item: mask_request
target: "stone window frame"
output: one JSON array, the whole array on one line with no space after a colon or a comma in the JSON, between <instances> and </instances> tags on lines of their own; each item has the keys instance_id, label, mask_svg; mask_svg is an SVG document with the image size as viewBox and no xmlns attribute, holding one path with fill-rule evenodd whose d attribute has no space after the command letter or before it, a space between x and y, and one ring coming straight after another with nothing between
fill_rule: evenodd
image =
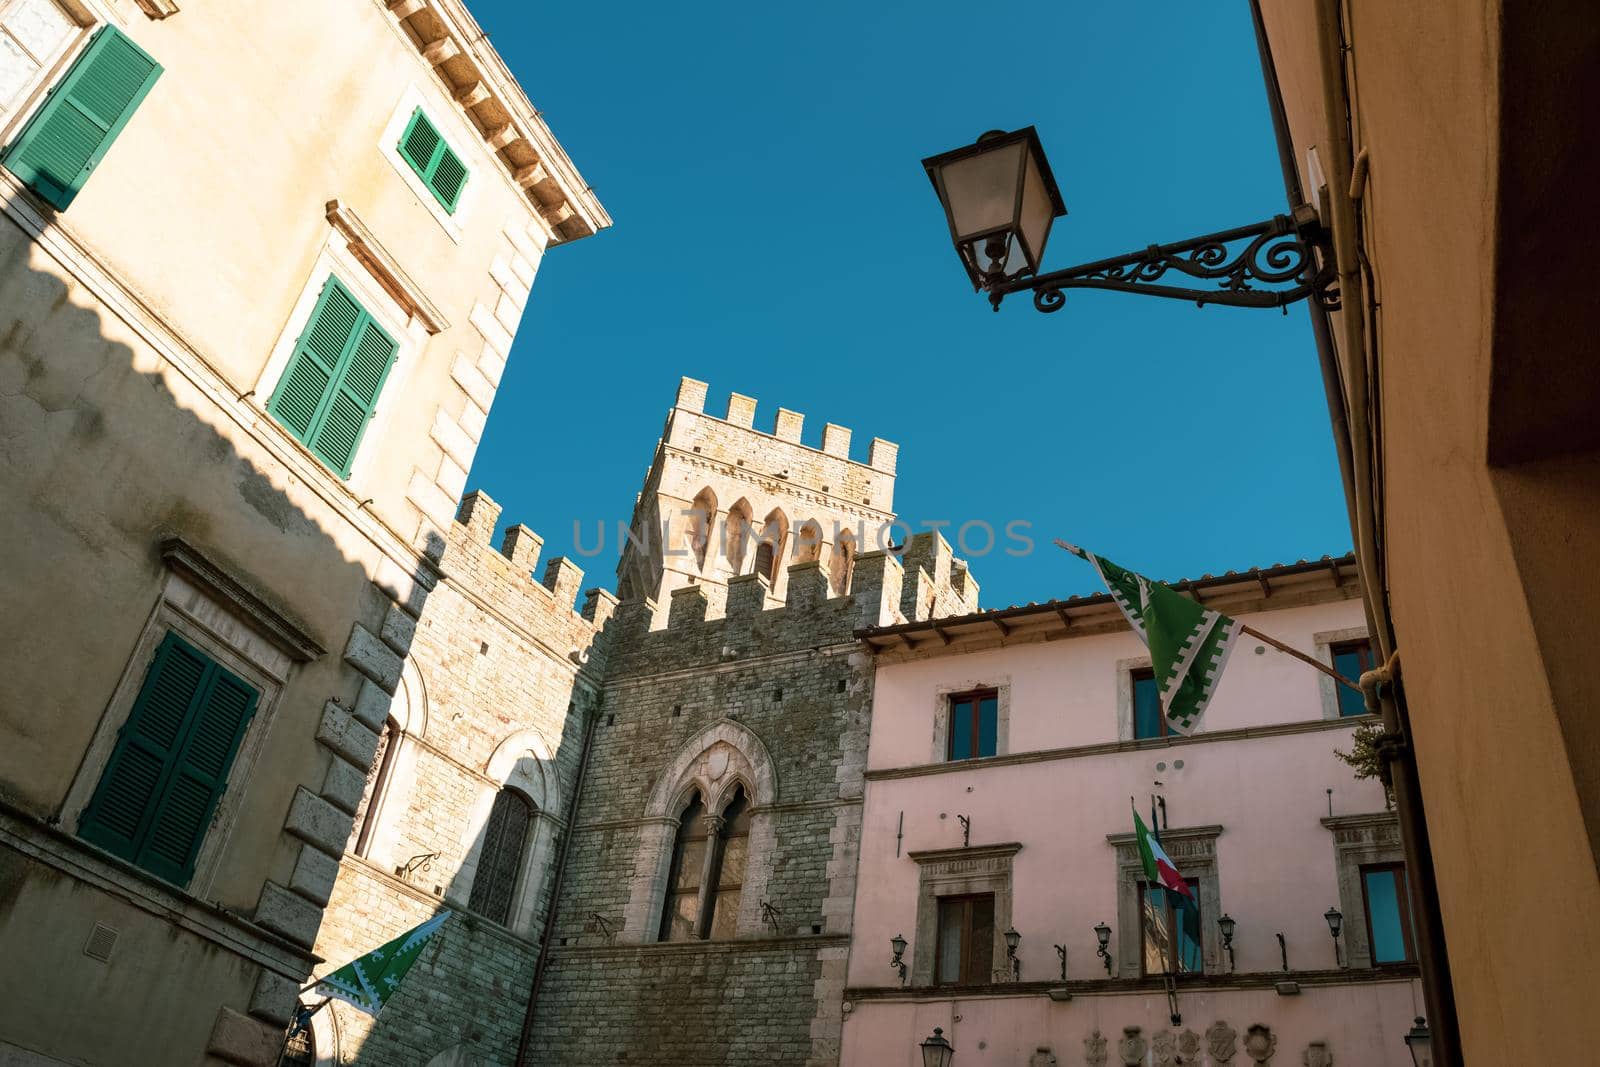
<instances>
[{"instance_id":1,"label":"stone window frame","mask_svg":"<svg viewBox=\"0 0 1600 1067\"><path fill-rule=\"evenodd\" d=\"M1121 658L1115 661L1115 669L1117 673L1117 737L1118 741L1151 740L1155 739L1138 739L1135 735L1135 722L1132 673L1137 670L1152 669L1151 656L1147 655Z\"/></svg>"},{"instance_id":2,"label":"stone window frame","mask_svg":"<svg viewBox=\"0 0 1600 1067\"><path fill-rule=\"evenodd\" d=\"M369 262L355 254L349 234L330 223L327 236L310 269L248 399L282 441L306 457L333 482L358 495L371 480L394 413L432 333L429 320L403 304L379 282ZM343 478L282 426L267 406L289 365L297 342L307 327L329 277L336 277L397 344L395 356L352 461L348 478Z\"/></svg>"},{"instance_id":3,"label":"stone window frame","mask_svg":"<svg viewBox=\"0 0 1600 1067\"><path fill-rule=\"evenodd\" d=\"M638 845L621 927L614 938L617 943L657 943L680 816L692 790L699 790L708 813L720 813L732 798L734 789L742 785L749 800L750 823L746 867L735 937L741 939L768 936L759 903L765 898L775 856L776 832L771 809L780 799L775 765L761 739L745 725L723 717L713 722L683 743L655 782L640 820Z\"/></svg>"},{"instance_id":4,"label":"stone window frame","mask_svg":"<svg viewBox=\"0 0 1600 1067\"><path fill-rule=\"evenodd\" d=\"M171 538L160 547L165 569L156 601L144 624L57 814L63 827L76 836L84 814L117 745L119 735L139 695L156 651L169 631L175 633L255 688L259 694L256 710L239 745L220 800L205 833L189 882L172 890L200 899L209 899L223 857L275 716L279 699L297 665L323 655L323 650L294 624L250 593L247 587L183 541Z\"/></svg>"},{"instance_id":5,"label":"stone window frame","mask_svg":"<svg viewBox=\"0 0 1600 1067\"><path fill-rule=\"evenodd\" d=\"M1200 884L1200 908L1203 974L1219 973L1224 969L1219 962L1221 946L1215 920L1222 914L1216 842L1225 827L1215 825L1162 829L1161 843L1183 877L1197 879ZM1117 876L1117 914L1116 945L1117 976L1142 976L1143 930L1138 885L1145 878L1135 833L1108 834L1106 841L1114 847Z\"/></svg>"},{"instance_id":6,"label":"stone window frame","mask_svg":"<svg viewBox=\"0 0 1600 1067\"><path fill-rule=\"evenodd\" d=\"M1348 641L1371 639L1370 632L1365 625L1313 633L1314 655L1319 661L1330 668L1334 665L1332 646ZM1318 671L1319 696L1321 705L1321 715L1324 720L1341 720L1338 699L1339 682ZM1350 720L1359 718L1351 715Z\"/></svg>"},{"instance_id":7,"label":"stone window frame","mask_svg":"<svg viewBox=\"0 0 1600 1067\"><path fill-rule=\"evenodd\" d=\"M414 81L403 90L379 137L378 148L380 153L398 172L410 191L455 245L462 243L465 225L478 198L479 187L490 177L484 173L481 137L465 137L456 109L438 107ZM468 176L453 212L444 207L411 166L399 153L398 145L414 113L419 107L447 145L467 168ZM470 151L462 149L467 143L473 146Z\"/></svg>"},{"instance_id":8,"label":"stone window frame","mask_svg":"<svg viewBox=\"0 0 1600 1067\"><path fill-rule=\"evenodd\" d=\"M52 0L77 27L53 61L43 66L34 74L18 97L10 118L0 126L0 146L9 146L23 127L30 121L53 87L82 53L89 40L101 26L109 24L125 30L127 22L100 0Z\"/></svg>"},{"instance_id":9,"label":"stone window frame","mask_svg":"<svg viewBox=\"0 0 1600 1067\"><path fill-rule=\"evenodd\" d=\"M1365 900L1361 877L1361 867L1372 864L1393 863L1405 864L1397 812L1374 812L1325 817L1319 821L1332 835L1340 911L1343 915L1343 949L1347 966L1352 969L1370 969L1374 967L1366 924ZM1415 932L1415 919L1411 900L1407 898L1405 905L1412 914L1412 928Z\"/></svg>"},{"instance_id":10,"label":"stone window frame","mask_svg":"<svg viewBox=\"0 0 1600 1067\"><path fill-rule=\"evenodd\" d=\"M1019 841L986 845L908 852L908 857L919 866L915 924L908 948L910 955L909 984L914 987L943 988L935 986L939 899L943 897L993 894L994 906L991 985L1015 981L1008 965L1004 931L1012 927L1014 874L1012 861L1023 846ZM918 951L918 946L925 946L927 951Z\"/></svg>"},{"instance_id":11,"label":"stone window frame","mask_svg":"<svg viewBox=\"0 0 1600 1067\"><path fill-rule=\"evenodd\" d=\"M956 761L948 759L949 741L950 698L978 691L993 690L997 693L996 756L1010 754L1009 735L1012 677L1008 674L963 681L939 684L935 688L933 698L931 763L942 764L954 762L980 764L985 757Z\"/></svg>"},{"instance_id":12,"label":"stone window frame","mask_svg":"<svg viewBox=\"0 0 1600 1067\"><path fill-rule=\"evenodd\" d=\"M504 738L486 763L484 777L477 782L475 798L460 840L464 856L448 892L452 903L486 921L493 921L467 907L482 850L484 834L496 796L506 788L522 795L533 808L506 923L500 924L517 936L533 940L539 931L539 905L546 893L557 836L565 824L561 821L562 788L552 749L539 731L528 727Z\"/></svg>"}]
</instances>

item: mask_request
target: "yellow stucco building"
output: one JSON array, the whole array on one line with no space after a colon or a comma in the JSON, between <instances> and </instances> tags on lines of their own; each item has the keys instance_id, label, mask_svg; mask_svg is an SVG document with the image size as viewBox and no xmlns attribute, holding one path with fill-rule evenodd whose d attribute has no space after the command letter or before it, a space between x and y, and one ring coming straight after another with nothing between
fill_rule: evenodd
<instances>
[{"instance_id":1,"label":"yellow stucco building","mask_svg":"<svg viewBox=\"0 0 1600 1067\"><path fill-rule=\"evenodd\" d=\"M13 573L0 610L0 1062L17 1063L274 1063L297 991L315 964L312 948L420 612L441 577L437 564L534 275L547 248L597 233L610 219L459 0L297 0L271 5L132 0L0 0L0 527Z\"/></svg>"}]
</instances>

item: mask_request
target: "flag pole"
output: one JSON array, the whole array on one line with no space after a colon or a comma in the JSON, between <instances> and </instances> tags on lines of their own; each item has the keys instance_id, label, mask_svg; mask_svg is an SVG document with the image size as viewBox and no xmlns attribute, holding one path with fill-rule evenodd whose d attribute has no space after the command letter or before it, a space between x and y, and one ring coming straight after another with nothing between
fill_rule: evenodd
<instances>
[{"instance_id":1,"label":"flag pole","mask_svg":"<svg viewBox=\"0 0 1600 1067\"><path fill-rule=\"evenodd\" d=\"M1240 624L1240 632L1258 639L1291 656L1309 665L1350 689L1357 692L1361 691L1358 684L1312 657L1248 625ZM1083 555L1083 551L1057 537L1053 542L1064 550L1076 555ZM1198 603L1198 596L1191 591L1191 595Z\"/></svg>"},{"instance_id":2,"label":"flag pole","mask_svg":"<svg viewBox=\"0 0 1600 1067\"><path fill-rule=\"evenodd\" d=\"M1322 672L1353 691L1360 692L1360 685L1314 658L1248 625L1241 624L1240 632L1260 640Z\"/></svg>"}]
</instances>

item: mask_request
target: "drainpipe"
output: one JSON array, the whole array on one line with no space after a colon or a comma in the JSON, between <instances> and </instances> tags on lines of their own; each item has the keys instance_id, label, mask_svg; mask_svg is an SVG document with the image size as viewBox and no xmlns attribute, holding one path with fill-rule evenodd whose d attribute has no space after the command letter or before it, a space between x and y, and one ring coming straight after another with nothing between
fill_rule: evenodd
<instances>
[{"instance_id":1,"label":"drainpipe","mask_svg":"<svg viewBox=\"0 0 1600 1067\"><path fill-rule=\"evenodd\" d=\"M576 830L578 812L594 737L600 717L602 702L597 700L590 712L584 735L579 764L568 808L566 829L553 876L549 908L541 938L514 1064L520 1067L528 1063L527 1054L532 1032L537 1000L546 968L559 900L572 843Z\"/></svg>"},{"instance_id":2,"label":"drainpipe","mask_svg":"<svg viewBox=\"0 0 1600 1067\"><path fill-rule=\"evenodd\" d=\"M1328 312L1314 301L1308 302L1363 587L1368 626L1384 658L1384 667L1364 674L1360 680L1368 711L1381 715L1386 735L1378 747L1381 766L1394 795L1410 882L1418 956L1433 1043L1433 1062L1441 1067L1460 1067L1462 1059L1452 983L1415 753L1409 742L1409 719L1400 680L1382 556L1378 553L1371 449L1369 355L1365 341L1366 294L1359 271L1350 131L1340 0L1316 0L1318 47L1324 112L1328 126L1329 219L1342 300L1341 331L1346 360L1341 367ZM1291 207L1307 201L1301 187L1284 105L1259 0L1250 3L1287 197Z\"/></svg>"}]
</instances>

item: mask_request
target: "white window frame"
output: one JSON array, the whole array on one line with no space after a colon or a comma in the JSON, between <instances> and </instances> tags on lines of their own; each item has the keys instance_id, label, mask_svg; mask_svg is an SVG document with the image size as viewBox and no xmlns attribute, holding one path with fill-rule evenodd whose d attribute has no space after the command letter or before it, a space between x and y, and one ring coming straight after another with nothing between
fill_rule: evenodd
<instances>
[{"instance_id":1,"label":"white window frame","mask_svg":"<svg viewBox=\"0 0 1600 1067\"><path fill-rule=\"evenodd\" d=\"M452 241L459 244L463 236L463 227L470 214L486 174L478 153L464 150L463 145L478 142L479 138L468 136L453 108L441 108L428 98L414 82L407 86L381 133L378 148L414 194ZM442 205L398 149L399 142L414 112L420 108L467 170L466 181L453 213Z\"/></svg>"},{"instance_id":2,"label":"white window frame","mask_svg":"<svg viewBox=\"0 0 1600 1067\"><path fill-rule=\"evenodd\" d=\"M158 600L144 626L61 808L63 825L77 836L82 818L117 745L118 737L141 691L156 652L170 630L259 690L258 705L234 758L220 802L205 833L189 884L170 888L198 899L209 899L220 862L236 822L246 789L274 716L275 706L295 661L243 621L196 582L168 568Z\"/></svg>"},{"instance_id":3,"label":"white window frame","mask_svg":"<svg viewBox=\"0 0 1600 1067\"><path fill-rule=\"evenodd\" d=\"M430 335L425 324L401 305L377 283L370 270L350 252L348 239L332 228L309 273L250 398L267 420L332 478L360 496L375 462L371 443L386 439L397 397L403 394L418 358ZM329 275L336 276L398 344L394 362L376 401L374 413L362 436L346 480L315 455L272 415L267 406L290 362L296 343L307 325Z\"/></svg>"},{"instance_id":4,"label":"white window frame","mask_svg":"<svg viewBox=\"0 0 1600 1067\"><path fill-rule=\"evenodd\" d=\"M33 116L50 88L59 80L78 57L95 31L105 24L111 24L126 30L128 22L101 0L54 0L79 27L76 37L69 41L61 53L52 63L41 67L33 82L19 97L20 101L11 119L0 126L0 153L9 148L16 136Z\"/></svg>"}]
</instances>

